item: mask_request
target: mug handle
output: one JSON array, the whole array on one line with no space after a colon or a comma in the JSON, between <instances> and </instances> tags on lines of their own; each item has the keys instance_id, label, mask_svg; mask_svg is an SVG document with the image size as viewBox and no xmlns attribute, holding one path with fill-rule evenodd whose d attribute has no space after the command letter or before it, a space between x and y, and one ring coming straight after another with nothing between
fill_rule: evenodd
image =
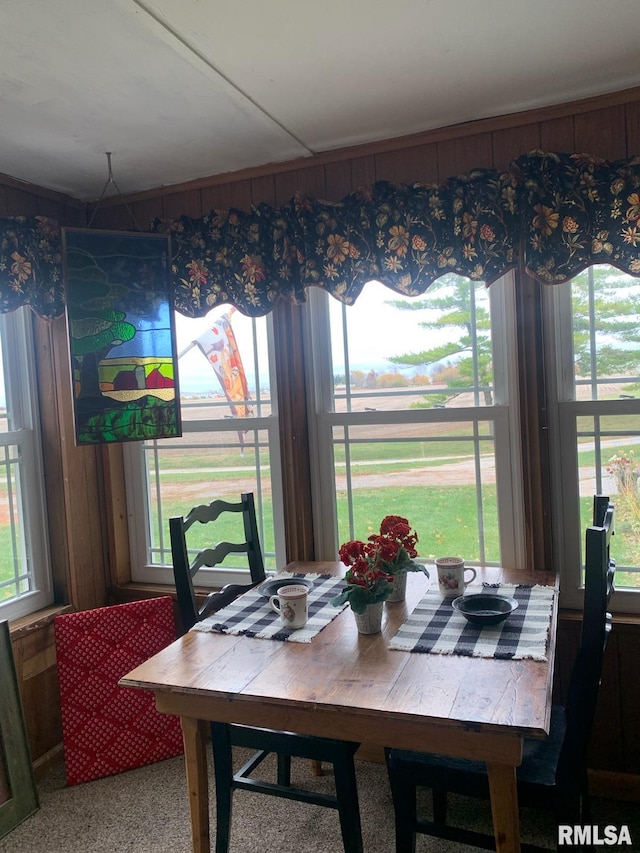
<instances>
[{"instance_id":1,"label":"mug handle","mask_svg":"<svg viewBox=\"0 0 640 853\"><path fill-rule=\"evenodd\" d=\"M475 580L477 573L474 567L468 567L464 569L463 578L465 586L472 582ZM468 581L465 576L468 571L472 572L473 573L470 579Z\"/></svg>"},{"instance_id":2,"label":"mug handle","mask_svg":"<svg viewBox=\"0 0 640 853\"><path fill-rule=\"evenodd\" d=\"M269 604L272 610L273 610L279 614L281 614L281 610L279 597L276 595L272 595L269 599Z\"/></svg>"}]
</instances>

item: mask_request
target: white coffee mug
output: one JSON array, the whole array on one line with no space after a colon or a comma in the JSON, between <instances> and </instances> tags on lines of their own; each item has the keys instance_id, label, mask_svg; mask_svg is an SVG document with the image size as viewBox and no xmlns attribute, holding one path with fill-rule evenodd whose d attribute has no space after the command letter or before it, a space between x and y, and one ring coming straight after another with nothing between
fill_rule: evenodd
<instances>
[{"instance_id":1,"label":"white coffee mug","mask_svg":"<svg viewBox=\"0 0 640 853\"><path fill-rule=\"evenodd\" d=\"M476 575L476 570L470 567L466 568L463 559L458 557L443 557L435 559L435 563L437 568L439 591L444 598L453 598L462 595L467 585L475 579ZM466 577L467 572L471 573L470 577Z\"/></svg>"},{"instance_id":2,"label":"white coffee mug","mask_svg":"<svg viewBox=\"0 0 640 853\"><path fill-rule=\"evenodd\" d=\"M276 594L270 597L269 602L272 609L279 613L284 626L291 628L300 628L306 625L308 618L308 587L300 585L289 584L278 589Z\"/></svg>"}]
</instances>

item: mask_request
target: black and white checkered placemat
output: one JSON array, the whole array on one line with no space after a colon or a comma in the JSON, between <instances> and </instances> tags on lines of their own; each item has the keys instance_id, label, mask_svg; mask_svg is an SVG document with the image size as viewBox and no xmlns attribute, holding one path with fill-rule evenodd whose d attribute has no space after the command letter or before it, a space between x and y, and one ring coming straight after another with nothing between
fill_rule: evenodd
<instances>
[{"instance_id":1,"label":"black and white checkered placemat","mask_svg":"<svg viewBox=\"0 0 640 853\"><path fill-rule=\"evenodd\" d=\"M520 606L501 624L479 628L470 624L462 615L452 608L451 599L443 599L438 591L428 591L390 642L389 648L418 652L513 659L547 660L547 643L555 591L552 587L535 585L496 584L467 588L467 594L483 591L489 591L515 598Z\"/></svg>"},{"instance_id":2,"label":"black and white checkered placemat","mask_svg":"<svg viewBox=\"0 0 640 853\"><path fill-rule=\"evenodd\" d=\"M307 643L338 615L344 607L335 607L329 602L344 588L344 580L333 575L283 573L278 575L284 582L302 577L313 580L314 584L308 595L308 621L304 627L296 629L284 627L279 615L270 608L268 598L254 589L244 594L233 602L195 625L191 630L197 631L214 632L293 642Z\"/></svg>"}]
</instances>

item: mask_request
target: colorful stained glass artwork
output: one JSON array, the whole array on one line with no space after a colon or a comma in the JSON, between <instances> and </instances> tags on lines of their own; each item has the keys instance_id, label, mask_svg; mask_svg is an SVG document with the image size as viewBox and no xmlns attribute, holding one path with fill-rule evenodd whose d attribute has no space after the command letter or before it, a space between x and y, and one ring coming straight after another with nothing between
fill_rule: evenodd
<instances>
[{"instance_id":1,"label":"colorful stained glass artwork","mask_svg":"<svg viewBox=\"0 0 640 853\"><path fill-rule=\"evenodd\" d=\"M148 234L63 228L62 233L67 323L70 347L76 439L78 445L176 437L181 435L175 331L170 276L170 245L168 236Z\"/></svg>"}]
</instances>

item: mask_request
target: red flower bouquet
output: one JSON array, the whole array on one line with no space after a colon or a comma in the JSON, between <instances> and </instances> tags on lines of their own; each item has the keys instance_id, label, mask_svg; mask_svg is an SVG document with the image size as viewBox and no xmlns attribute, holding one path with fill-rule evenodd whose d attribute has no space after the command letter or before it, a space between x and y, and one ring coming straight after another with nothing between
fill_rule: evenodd
<instances>
[{"instance_id":1,"label":"red flower bouquet","mask_svg":"<svg viewBox=\"0 0 640 853\"><path fill-rule=\"evenodd\" d=\"M339 555L342 562L349 567L345 575L345 588L331 602L337 607L348 601L354 613L364 613L367 605L387 600L392 593L394 576L399 573L409 571L422 571L428 576L427 569L413 560L417 555L416 546L418 539L416 532L412 531L407 519L399 516L385 516L380 526L380 533L371 535L366 543L359 540L354 540L344 543L339 550Z\"/></svg>"}]
</instances>

